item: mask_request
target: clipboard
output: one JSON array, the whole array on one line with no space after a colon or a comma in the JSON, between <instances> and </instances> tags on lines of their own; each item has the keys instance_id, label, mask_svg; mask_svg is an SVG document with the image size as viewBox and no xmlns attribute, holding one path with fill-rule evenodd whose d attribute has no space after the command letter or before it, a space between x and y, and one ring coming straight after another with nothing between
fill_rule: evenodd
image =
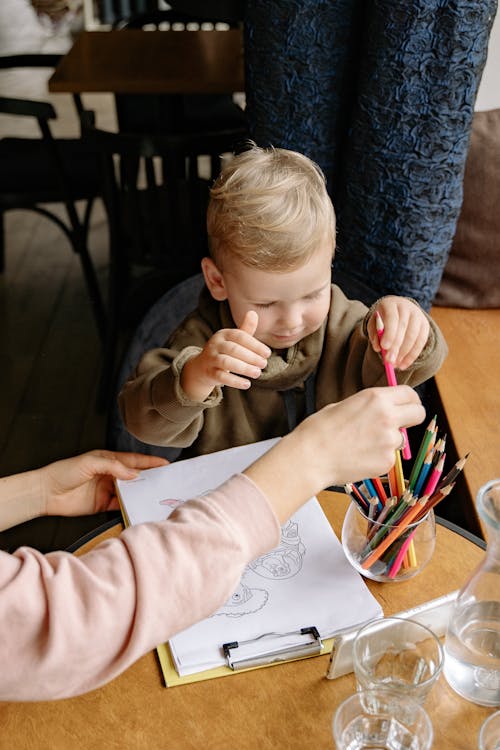
<instances>
[{"instance_id":1,"label":"clipboard","mask_svg":"<svg viewBox=\"0 0 500 750\"><path fill-rule=\"evenodd\" d=\"M340 543L316 498L311 498L283 527L280 545L248 564L235 594L212 615L173 636L170 641L156 647L166 686L188 683L329 653L333 644L333 636L383 614L381 606L345 558ZM277 441L271 440L180 461L167 466L143 471L137 480L116 480L117 492L126 526L165 519L167 509L220 484L237 471L241 471ZM270 643L260 642L256 653L245 653L252 640L262 640L262 632L271 634ZM293 646L278 647L282 634L294 634ZM322 638L314 637L313 627ZM335 601L341 601L345 604L339 608Z\"/></svg>"},{"instance_id":2,"label":"clipboard","mask_svg":"<svg viewBox=\"0 0 500 750\"><path fill-rule=\"evenodd\" d=\"M323 649L323 643L316 626L303 627L298 631L291 631L282 635L285 640L287 636L293 636L297 642L293 645L284 643L282 647L278 647L271 650L266 650L265 644L267 636L274 636L278 634L264 634L258 638L240 642L236 641L223 644L222 648L227 662L227 666L234 671L239 671L243 669L260 666L266 666L277 663L315 656L321 654Z\"/></svg>"},{"instance_id":3,"label":"clipboard","mask_svg":"<svg viewBox=\"0 0 500 750\"><path fill-rule=\"evenodd\" d=\"M233 675L240 672L245 672L277 665L293 661L329 654L333 648L334 638L322 639L322 648L320 652L316 652L312 647L309 653L297 654L296 655L290 654L286 655L282 653L279 658L271 659L264 659L264 656L261 661L248 666L238 665L238 669L233 669L226 662L226 665L195 673L189 675L181 676L176 671L169 649L168 643L162 644L156 648L164 681L166 687L173 687L180 685L203 681Z\"/></svg>"}]
</instances>

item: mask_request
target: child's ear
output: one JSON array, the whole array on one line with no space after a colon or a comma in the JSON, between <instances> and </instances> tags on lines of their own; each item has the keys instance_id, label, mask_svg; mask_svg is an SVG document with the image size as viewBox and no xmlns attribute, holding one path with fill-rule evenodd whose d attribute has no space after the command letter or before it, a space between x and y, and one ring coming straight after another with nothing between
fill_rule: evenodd
<instances>
[{"instance_id":1,"label":"child's ear","mask_svg":"<svg viewBox=\"0 0 500 750\"><path fill-rule=\"evenodd\" d=\"M206 284L213 298L218 301L222 301L227 299L227 295L223 275L210 257L204 257L201 262L201 266L205 281Z\"/></svg>"}]
</instances>

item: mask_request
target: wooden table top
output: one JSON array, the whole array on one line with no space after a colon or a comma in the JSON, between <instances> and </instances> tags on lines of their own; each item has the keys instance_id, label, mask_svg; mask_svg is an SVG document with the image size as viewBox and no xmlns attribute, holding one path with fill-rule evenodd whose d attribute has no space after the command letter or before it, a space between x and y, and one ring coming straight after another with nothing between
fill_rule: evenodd
<instances>
[{"instance_id":1,"label":"wooden table top","mask_svg":"<svg viewBox=\"0 0 500 750\"><path fill-rule=\"evenodd\" d=\"M225 31L154 31L133 30L111 31L84 31L79 34L72 48L62 59L48 82L49 92L106 92L126 94L137 93L149 94L230 93L244 91L244 70L243 37L241 30L233 29Z\"/></svg>"},{"instance_id":2,"label":"wooden table top","mask_svg":"<svg viewBox=\"0 0 500 750\"><path fill-rule=\"evenodd\" d=\"M352 673L332 681L325 678L330 656L326 655L196 683L165 689L155 653L149 653L109 684L84 696L55 702L25 703L0 703L0 748L37 748L93 750L116 747L122 750L197 750L248 749L327 750L332 748L331 719L336 706L356 689ZM381 603L387 616L458 588L485 553L465 538L442 526L438 526L436 551L430 563L420 574L406 582L383 584L369 581L368 586ZM492 710L469 703L454 693L441 675L426 702L426 707L433 722L435 750L470 750L476 746L480 725ZM338 536L347 505L345 495L324 492L318 497ZM118 534L119 526L104 533L98 540ZM96 546L95 540L80 551Z\"/></svg>"},{"instance_id":3,"label":"wooden table top","mask_svg":"<svg viewBox=\"0 0 500 750\"><path fill-rule=\"evenodd\" d=\"M446 414L453 440L460 458L470 451L470 456L464 468L463 474L471 500L474 503L479 488L488 481L500 476L500 309L476 310L438 307L434 307L430 313L441 329L448 343L449 355L435 377L438 392Z\"/></svg>"}]
</instances>

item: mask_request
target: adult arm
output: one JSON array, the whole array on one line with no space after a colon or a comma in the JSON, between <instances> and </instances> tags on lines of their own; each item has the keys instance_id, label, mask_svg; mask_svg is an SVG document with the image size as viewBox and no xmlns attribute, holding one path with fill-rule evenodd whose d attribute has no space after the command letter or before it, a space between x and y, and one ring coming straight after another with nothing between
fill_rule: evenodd
<instances>
[{"instance_id":1,"label":"adult arm","mask_svg":"<svg viewBox=\"0 0 500 750\"><path fill-rule=\"evenodd\" d=\"M394 460L394 450L400 443L399 427L420 423L426 416L417 396L409 387L366 390L339 404L332 404L303 422L243 474L232 478L216 491L181 505L165 522L135 526L78 559L64 552L42 555L33 549L21 548L13 555L0 552L0 700L35 700L68 697L96 688L115 677L142 655L181 630L215 611L233 592L247 563L280 542L279 525L310 497L324 487L387 472Z\"/></svg>"},{"instance_id":2,"label":"adult arm","mask_svg":"<svg viewBox=\"0 0 500 750\"><path fill-rule=\"evenodd\" d=\"M166 461L162 458L135 453L115 453L103 450L96 450L73 458L55 462L40 469L0 478L0 531L39 516L50 515L77 516L118 509L119 505L117 500L113 478L126 479L134 478L140 470L164 465Z\"/></svg>"},{"instance_id":3,"label":"adult arm","mask_svg":"<svg viewBox=\"0 0 500 750\"><path fill-rule=\"evenodd\" d=\"M174 634L215 611L234 591L247 563L279 543L279 524L265 497L248 478L239 475L208 495L180 506L166 522L134 526L79 558L61 551L45 555L23 546L12 555L0 552L0 700L41 700L73 696L94 689L114 678L141 656Z\"/></svg>"}]
</instances>

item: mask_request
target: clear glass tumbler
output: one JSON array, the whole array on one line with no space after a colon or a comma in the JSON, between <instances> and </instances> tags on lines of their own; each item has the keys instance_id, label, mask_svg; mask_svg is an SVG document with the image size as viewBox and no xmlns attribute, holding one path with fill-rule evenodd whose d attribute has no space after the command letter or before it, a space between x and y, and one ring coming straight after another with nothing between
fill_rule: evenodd
<instances>
[{"instance_id":1,"label":"clear glass tumbler","mask_svg":"<svg viewBox=\"0 0 500 750\"><path fill-rule=\"evenodd\" d=\"M365 577L380 582L396 582L409 579L421 571L431 558L435 548L436 535L434 511L430 510L419 522L408 525L402 534L391 543L380 557L367 567L363 566L370 553L397 527L392 525L370 520L356 503L351 502L345 515L342 531L342 543L345 554L352 566ZM407 550L401 558L400 553L404 550L406 545Z\"/></svg>"},{"instance_id":2,"label":"clear glass tumbler","mask_svg":"<svg viewBox=\"0 0 500 750\"><path fill-rule=\"evenodd\" d=\"M430 750L433 739L433 728L427 713L419 704L407 697L384 688L358 692L345 700L337 709L333 717L332 728L337 750L365 750L370 747L379 750Z\"/></svg>"},{"instance_id":3,"label":"clear glass tumbler","mask_svg":"<svg viewBox=\"0 0 500 750\"><path fill-rule=\"evenodd\" d=\"M500 750L500 711L496 711L485 720L482 725L479 733L478 744L478 750Z\"/></svg>"}]
</instances>

